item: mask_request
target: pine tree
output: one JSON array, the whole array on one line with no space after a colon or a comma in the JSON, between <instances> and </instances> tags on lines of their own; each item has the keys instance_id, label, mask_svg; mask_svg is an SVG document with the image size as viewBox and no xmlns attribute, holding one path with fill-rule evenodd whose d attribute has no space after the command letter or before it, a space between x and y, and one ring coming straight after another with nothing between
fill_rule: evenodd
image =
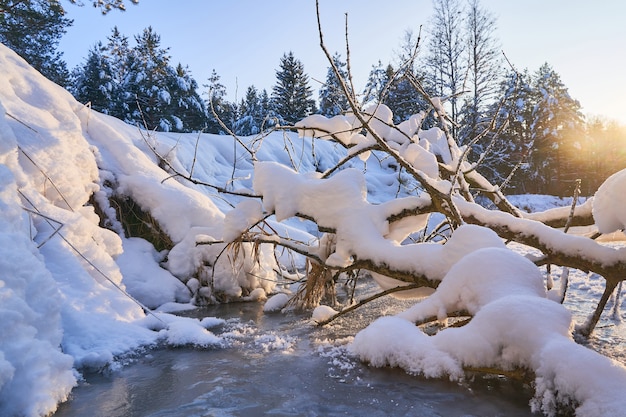
<instances>
[{"instance_id":1,"label":"pine tree","mask_svg":"<svg viewBox=\"0 0 626 417\"><path fill-rule=\"evenodd\" d=\"M535 106L533 110L532 136L533 146L531 160L536 192L563 195L567 190L566 180L571 180L568 176L573 167L569 166L569 154L576 151L571 148L575 143L574 137L582 135L582 127L583 117L580 111L580 103L569 95L568 90L562 82L559 75L545 62L534 75L533 91L535 95Z\"/></svg>"},{"instance_id":2,"label":"pine tree","mask_svg":"<svg viewBox=\"0 0 626 417\"><path fill-rule=\"evenodd\" d=\"M118 84L123 83L128 73L127 62L128 58L131 53L128 37L124 36L119 30L116 25L112 30L111 34L107 39L107 43L105 49L107 58L114 71L114 81Z\"/></svg>"},{"instance_id":3,"label":"pine tree","mask_svg":"<svg viewBox=\"0 0 626 417\"><path fill-rule=\"evenodd\" d=\"M125 1L123 0L93 0L93 6L99 8L104 15L112 10L117 9L124 11L126 10ZM68 0L72 3L82 5L82 2L79 0ZM133 4L137 4L140 0L130 0Z\"/></svg>"},{"instance_id":4,"label":"pine tree","mask_svg":"<svg viewBox=\"0 0 626 417\"><path fill-rule=\"evenodd\" d=\"M304 69L302 63L294 57L293 53L289 52L281 57L280 68L276 73L277 81L273 88L272 99L274 107L281 124L293 125L298 121L315 112L315 102L312 98L312 91L308 84L308 76L304 73Z\"/></svg>"},{"instance_id":5,"label":"pine tree","mask_svg":"<svg viewBox=\"0 0 626 417\"><path fill-rule=\"evenodd\" d=\"M340 83L340 81L332 67L329 67L327 73L325 84L320 88L319 95L319 113L327 117L331 117L341 114L350 108L348 100ZM342 61L340 55L336 53L333 57L333 62L346 86L348 86L348 75L346 69L346 63Z\"/></svg>"},{"instance_id":6,"label":"pine tree","mask_svg":"<svg viewBox=\"0 0 626 417\"><path fill-rule=\"evenodd\" d=\"M62 58L62 52L58 51L58 44L67 27L71 26L73 21L65 17L65 11L58 0L0 0L0 41L17 53L48 79L64 87L68 86L70 81L70 75L65 62Z\"/></svg>"},{"instance_id":7,"label":"pine tree","mask_svg":"<svg viewBox=\"0 0 626 417\"><path fill-rule=\"evenodd\" d=\"M80 102L91 102L92 108L99 111L151 130L190 132L203 130L207 122L207 114L205 104L197 92L198 85L191 75L188 69L180 64L174 69L169 64L168 49L160 47L160 36L150 27L135 37L136 45L133 49L129 47L128 39L115 26L106 46L99 43L91 50L84 65L74 70L74 85L71 90Z\"/></svg>"},{"instance_id":8,"label":"pine tree","mask_svg":"<svg viewBox=\"0 0 626 417\"><path fill-rule=\"evenodd\" d=\"M171 131L175 125L168 117L167 111L171 102L171 96L167 88L168 80L172 73L169 63L168 48L161 48L160 36L149 26L139 35L135 37L137 44L128 58L128 74L124 82L124 93L125 107L129 109L125 115L125 121L132 124L138 124L150 130L158 129L164 131Z\"/></svg>"},{"instance_id":9,"label":"pine tree","mask_svg":"<svg viewBox=\"0 0 626 417\"><path fill-rule=\"evenodd\" d=\"M114 100L113 93L114 89L113 70L109 62L104 54L106 48L99 41L89 52L86 60L82 67L75 68L73 72L73 82L71 87L71 91L76 99L82 103L91 103L91 108L105 114L109 114L110 110L114 108Z\"/></svg>"},{"instance_id":10,"label":"pine tree","mask_svg":"<svg viewBox=\"0 0 626 417\"><path fill-rule=\"evenodd\" d=\"M129 64L131 59L132 53L128 38L120 32L116 25L112 30L111 34L107 39L107 43L103 52L105 57L112 69L112 78L113 82L112 95L112 104L108 114L109 114L124 121L126 115L134 108L137 104L127 99L129 94L125 89L129 82L128 78L129 74Z\"/></svg>"},{"instance_id":11,"label":"pine tree","mask_svg":"<svg viewBox=\"0 0 626 417\"><path fill-rule=\"evenodd\" d=\"M232 129L237 119L238 108L236 104L229 103L225 98L227 93L226 88L220 81L220 77L214 68L209 79L209 84L205 85L209 91L209 98L206 105L208 113L207 130L208 133L221 134L227 133L220 123L223 123L228 129Z\"/></svg>"}]
</instances>

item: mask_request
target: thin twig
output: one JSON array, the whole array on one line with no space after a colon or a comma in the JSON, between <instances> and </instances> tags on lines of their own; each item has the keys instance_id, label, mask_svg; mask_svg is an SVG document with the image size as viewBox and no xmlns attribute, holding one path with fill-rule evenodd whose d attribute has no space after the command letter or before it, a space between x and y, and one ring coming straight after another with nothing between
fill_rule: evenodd
<instances>
[{"instance_id":1,"label":"thin twig","mask_svg":"<svg viewBox=\"0 0 626 417\"><path fill-rule=\"evenodd\" d=\"M338 318L374 300L390 294L402 291L405 291L422 287L422 285L418 284L410 284L405 286L399 286L391 288L375 294L362 300L358 303L351 306L342 310L328 319L317 322L317 325L322 326L328 324Z\"/></svg>"},{"instance_id":2,"label":"thin twig","mask_svg":"<svg viewBox=\"0 0 626 417\"><path fill-rule=\"evenodd\" d=\"M212 98L212 90L209 93L209 102L213 116L215 117L221 127L225 130L227 134L233 137L242 147L244 149L249 153L253 161L256 160L255 153L246 146L241 140L221 119L215 110Z\"/></svg>"}]
</instances>

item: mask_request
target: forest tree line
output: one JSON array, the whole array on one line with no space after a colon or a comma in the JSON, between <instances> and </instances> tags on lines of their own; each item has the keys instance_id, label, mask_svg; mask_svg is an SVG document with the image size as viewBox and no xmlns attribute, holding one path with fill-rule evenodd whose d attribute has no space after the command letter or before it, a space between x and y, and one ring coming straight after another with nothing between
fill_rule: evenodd
<instances>
[{"instance_id":1,"label":"forest tree line","mask_svg":"<svg viewBox=\"0 0 626 417\"><path fill-rule=\"evenodd\" d=\"M582 179L582 193L589 196L611 174L626 166L626 129L617 123L599 118L586 119L581 112L581 104L570 96L558 73L547 63L534 71L519 70L507 62L497 38L495 17L477 0L433 0L434 12L425 33L406 32L399 45L395 62L373 64L364 89L353 92L362 106L382 102L392 110L396 124L431 106L410 80L418 80L430 96L446 98L451 131L460 143L471 148L469 159L478 162L478 170L494 183L499 184L510 193L539 193L571 196L576 179ZM276 82L269 91L250 85L239 102L228 102L226 89L215 70L200 86L186 65L172 63L168 48L162 45L160 36L150 26L130 39L116 28L88 51L83 63L70 71L58 50L59 41L71 23L59 1L37 0L0 0L0 41L17 52L46 77L68 89L79 101L98 111L150 130L177 132L233 133L243 136L254 135L278 125L288 127L310 114L318 113L330 117L350 111L338 78L329 66L325 81L316 96L302 62L291 51L283 54L276 70ZM342 77L347 78L346 63L339 53L332 58ZM428 128L432 122L427 119L422 128Z\"/></svg>"}]
</instances>

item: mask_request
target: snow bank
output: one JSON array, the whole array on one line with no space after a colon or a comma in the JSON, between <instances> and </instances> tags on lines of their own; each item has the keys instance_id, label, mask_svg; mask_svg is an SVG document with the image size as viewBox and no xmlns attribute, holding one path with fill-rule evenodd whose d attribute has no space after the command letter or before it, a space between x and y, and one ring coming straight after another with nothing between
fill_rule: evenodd
<instances>
[{"instance_id":1,"label":"snow bank","mask_svg":"<svg viewBox=\"0 0 626 417\"><path fill-rule=\"evenodd\" d=\"M15 167L17 161L15 147L12 153L9 144L15 146L15 142L7 133L11 132L4 124L4 117L0 117L0 204L2 215L0 219L0 303L0 414L9 416L16 415L34 416L47 414L55 410L57 403L66 400L72 388L77 383L73 368L73 358L58 349L63 337L61 312L62 302L57 286L43 259L28 236L30 226L27 215L21 210L14 176L8 168Z\"/></svg>"},{"instance_id":2,"label":"snow bank","mask_svg":"<svg viewBox=\"0 0 626 417\"><path fill-rule=\"evenodd\" d=\"M187 303L191 301L191 292L183 283L169 272L159 266L163 256L157 252L149 242L138 238L123 239L123 252L118 256L117 261L124 278L124 282L127 292L151 310L170 302Z\"/></svg>"}]
</instances>

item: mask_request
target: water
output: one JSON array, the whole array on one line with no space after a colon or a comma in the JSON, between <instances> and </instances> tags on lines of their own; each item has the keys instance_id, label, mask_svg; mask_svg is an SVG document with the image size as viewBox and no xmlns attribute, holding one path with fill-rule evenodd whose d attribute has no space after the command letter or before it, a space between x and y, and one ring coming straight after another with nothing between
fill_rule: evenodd
<instances>
[{"instance_id":1,"label":"water","mask_svg":"<svg viewBox=\"0 0 626 417\"><path fill-rule=\"evenodd\" d=\"M103 373L84 373L84 380L73 392L70 401L61 405L55 417L87 416L92 417L143 416L160 417L221 416L443 416L449 417L531 416L528 404L533 391L522 383L497 377L476 379L462 384L439 380L429 380L409 375L399 369L371 368L346 354L343 348L324 341L340 339L356 333L355 327L365 326L371 319L358 312L330 327L321 329L311 325L306 317L294 315L264 315L260 303L237 303L216 306L187 313L201 317L219 317L227 320L224 326L213 330L231 342L228 347L208 350L188 348L159 348L137 355L128 365Z\"/></svg>"},{"instance_id":2,"label":"water","mask_svg":"<svg viewBox=\"0 0 626 417\"><path fill-rule=\"evenodd\" d=\"M70 401L61 405L54 417L118 417L135 416L166 417L215 416L444 416L449 417L532 416L528 404L533 393L531 387L520 382L497 377L479 377L461 384L412 376L399 369L371 368L348 355L338 342L349 339L379 316L394 314L409 307L414 301L391 300L384 296L322 328L312 326L306 315L264 314L259 303L236 303L220 305L185 313L195 317L218 317L226 320L226 325L212 330L229 342L227 347L213 350L159 348L125 359L126 365L104 373L84 373L84 380L73 392ZM626 290L620 299L622 318L615 319L610 313L616 300L610 301L589 343L590 347L626 364ZM571 270L570 285L565 304L579 323L584 322L595 306L605 286L602 278ZM378 290L372 282L359 288L368 295ZM560 276L560 268L554 268L554 276Z\"/></svg>"}]
</instances>

